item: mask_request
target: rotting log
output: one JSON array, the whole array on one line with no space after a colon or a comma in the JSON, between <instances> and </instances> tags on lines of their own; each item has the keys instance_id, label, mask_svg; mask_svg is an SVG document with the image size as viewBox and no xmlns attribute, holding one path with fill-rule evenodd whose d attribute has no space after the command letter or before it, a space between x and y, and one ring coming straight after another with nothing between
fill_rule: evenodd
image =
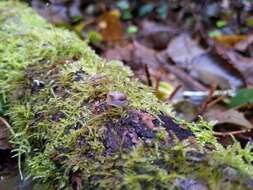
<instances>
[{"instance_id":1,"label":"rotting log","mask_svg":"<svg viewBox=\"0 0 253 190\"><path fill-rule=\"evenodd\" d=\"M212 135L211 125L203 121L196 123L188 123L178 119L174 116L169 105L159 102L153 94L151 89L143 85L134 79L130 70L117 61L106 61L97 56L87 45L74 34L66 30L53 27L24 4L13 1L0 2L0 73L0 82L1 98L5 105L5 117L9 119L13 150L19 159L20 176L28 175L38 184L45 184L44 189L115 189L123 190L155 189L160 190L183 189L223 189L253 189L253 171L251 163L253 159L250 144L243 150L237 142L234 146L223 148Z\"/></svg>"}]
</instances>

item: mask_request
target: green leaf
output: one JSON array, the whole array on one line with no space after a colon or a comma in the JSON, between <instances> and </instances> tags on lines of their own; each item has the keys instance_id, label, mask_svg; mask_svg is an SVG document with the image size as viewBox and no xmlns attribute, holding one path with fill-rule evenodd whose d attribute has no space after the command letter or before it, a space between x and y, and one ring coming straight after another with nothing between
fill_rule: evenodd
<instances>
[{"instance_id":1,"label":"green leaf","mask_svg":"<svg viewBox=\"0 0 253 190\"><path fill-rule=\"evenodd\" d=\"M125 10L129 9L129 2L125 0L120 0L122 1L117 2L117 7L121 9L121 10Z\"/></svg>"},{"instance_id":2,"label":"green leaf","mask_svg":"<svg viewBox=\"0 0 253 190\"><path fill-rule=\"evenodd\" d=\"M96 44L100 43L103 39L102 35L96 31L92 30L90 31L89 31L88 35L88 39L90 43L95 44Z\"/></svg>"},{"instance_id":3,"label":"green leaf","mask_svg":"<svg viewBox=\"0 0 253 190\"><path fill-rule=\"evenodd\" d=\"M221 34L221 32L217 30L212 31L208 32L208 34L210 37L214 37L222 35Z\"/></svg>"},{"instance_id":4,"label":"green leaf","mask_svg":"<svg viewBox=\"0 0 253 190\"><path fill-rule=\"evenodd\" d=\"M248 89L244 88L246 89L242 89L238 90L236 96L235 96L230 100L229 107L233 108L234 107L238 107L248 104L253 104L253 88Z\"/></svg>"},{"instance_id":5,"label":"green leaf","mask_svg":"<svg viewBox=\"0 0 253 190\"><path fill-rule=\"evenodd\" d=\"M146 4L142 6L141 7L139 11L139 16L144 16L152 12L154 8L154 5L151 3L147 3L149 4Z\"/></svg>"},{"instance_id":6,"label":"green leaf","mask_svg":"<svg viewBox=\"0 0 253 190\"><path fill-rule=\"evenodd\" d=\"M131 17L133 17L131 12L129 11L131 10L125 10L124 12L123 10L122 17L123 20L129 20L133 18Z\"/></svg>"},{"instance_id":7,"label":"green leaf","mask_svg":"<svg viewBox=\"0 0 253 190\"><path fill-rule=\"evenodd\" d=\"M82 15L79 15L71 17L72 21L74 22L78 22L82 20L83 19Z\"/></svg>"},{"instance_id":8,"label":"green leaf","mask_svg":"<svg viewBox=\"0 0 253 190\"><path fill-rule=\"evenodd\" d=\"M246 25L250 27L252 27L253 25L253 18L252 17L247 19L246 20Z\"/></svg>"},{"instance_id":9,"label":"green leaf","mask_svg":"<svg viewBox=\"0 0 253 190\"><path fill-rule=\"evenodd\" d=\"M138 32L138 27L134 25L130 25L127 29L127 33L132 34L134 34Z\"/></svg>"},{"instance_id":10,"label":"green leaf","mask_svg":"<svg viewBox=\"0 0 253 190\"><path fill-rule=\"evenodd\" d=\"M226 21L222 20L218 20L216 23L216 25L218 28L222 28L222 27L226 26L227 22L226 24Z\"/></svg>"},{"instance_id":11,"label":"green leaf","mask_svg":"<svg viewBox=\"0 0 253 190\"><path fill-rule=\"evenodd\" d=\"M168 5L167 4L163 4L157 8L157 12L160 17L160 18L165 19L166 19L168 12Z\"/></svg>"},{"instance_id":12,"label":"green leaf","mask_svg":"<svg viewBox=\"0 0 253 190\"><path fill-rule=\"evenodd\" d=\"M174 89L172 85L166 82L162 82L164 81L160 82L159 86L157 90L156 95L160 100L166 100L170 95L173 91Z\"/></svg>"}]
</instances>

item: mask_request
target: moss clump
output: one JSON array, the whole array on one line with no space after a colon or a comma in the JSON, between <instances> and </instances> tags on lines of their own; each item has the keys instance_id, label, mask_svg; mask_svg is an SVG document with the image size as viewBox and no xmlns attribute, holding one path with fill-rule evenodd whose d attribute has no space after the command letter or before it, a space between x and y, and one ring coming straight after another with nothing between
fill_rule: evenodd
<instances>
[{"instance_id":1,"label":"moss clump","mask_svg":"<svg viewBox=\"0 0 253 190\"><path fill-rule=\"evenodd\" d=\"M194 144L186 137L193 136L192 132L181 128L168 116L171 107L161 103L156 99L151 90L134 79L130 70L117 61L108 62L100 58L82 41L75 35L65 30L54 28L25 5L12 1L0 3L0 68L1 72L0 81L1 96L5 99L7 109L6 114L11 120L14 150L19 158L24 157L25 163L20 169L27 173L40 183L48 183L48 188L63 189L181 189L189 188L216 189L250 189L252 169L251 163L253 157L249 146L247 150L236 147L225 149L218 145L210 130L210 125L203 122L196 124L191 124L177 121L192 130L197 140ZM204 147L211 143L213 152ZM220 151L227 152L226 157L221 156ZM182 139L180 143L177 138Z\"/></svg>"}]
</instances>

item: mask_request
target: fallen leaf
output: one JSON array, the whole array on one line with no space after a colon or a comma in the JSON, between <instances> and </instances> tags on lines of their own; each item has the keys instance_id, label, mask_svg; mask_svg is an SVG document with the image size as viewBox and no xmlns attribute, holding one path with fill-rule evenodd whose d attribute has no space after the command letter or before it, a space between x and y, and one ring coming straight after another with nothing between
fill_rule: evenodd
<instances>
[{"instance_id":1,"label":"fallen leaf","mask_svg":"<svg viewBox=\"0 0 253 190\"><path fill-rule=\"evenodd\" d=\"M115 49L109 50L106 52L104 56L108 59L118 59L128 63L128 64L133 70L137 70L143 68L144 65L146 65L151 69L155 69L159 70L159 66L158 61L156 58L156 54L157 52L142 45L136 41L133 42L121 47L116 47Z\"/></svg>"},{"instance_id":2,"label":"fallen leaf","mask_svg":"<svg viewBox=\"0 0 253 190\"><path fill-rule=\"evenodd\" d=\"M229 106L233 108L235 107L239 107L251 104L253 105L253 88L249 88L251 89L241 89L237 91L236 96L233 97L230 101L230 102Z\"/></svg>"},{"instance_id":3,"label":"fallen leaf","mask_svg":"<svg viewBox=\"0 0 253 190\"><path fill-rule=\"evenodd\" d=\"M234 51L230 49L228 49L218 44L215 44L215 50L219 55L225 59L237 69L239 70L244 77L248 86L253 86L253 59L245 57Z\"/></svg>"},{"instance_id":4,"label":"fallen leaf","mask_svg":"<svg viewBox=\"0 0 253 190\"><path fill-rule=\"evenodd\" d=\"M132 53L133 58L132 58L135 63L139 65L139 67L143 67L143 65L147 65L150 69L155 69L159 70L160 67L158 61L156 57L157 52L152 49L147 48L136 41L134 41L133 44L133 55Z\"/></svg>"},{"instance_id":5,"label":"fallen leaf","mask_svg":"<svg viewBox=\"0 0 253 190\"><path fill-rule=\"evenodd\" d=\"M134 34L138 32L138 27L134 25L130 25L127 29L127 33L130 34Z\"/></svg>"},{"instance_id":6,"label":"fallen leaf","mask_svg":"<svg viewBox=\"0 0 253 190\"><path fill-rule=\"evenodd\" d=\"M129 43L123 46L116 46L115 48L111 49L107 49L104 53L103 57L107 58L106 59L112 60L116 59L114 60L119 60L127 62L130 62L132 58L133 46L133 44Z\"/></svg>"},{"instance_id":7,"label":"fallen leaf","mask_svg":"<svg viewBox=\"0 0 253 190\"><path fill-rule=\"evenodd\" d=\"M141 17L146 15L152 12L155 7L153 3L148 3L144 4L140 7L139 12L139 16Z\"/></svg>"},{"instance_id":8,"label":"fallen leaf","mask_svg":"<svg viewBox=\"0 0 253 190\"><path fill-rule=\"evenodd\" d=\"M161 100L165 100L169 98L170 94L173 92L174 88L173 86L166 82L161 81L159 84L158 88L156 92L156 96Z\"/></svg>"},{"instance_id":9,"label":"fallen leaf","mask_svg":"<svg viewBox=\"0 0 253 190\"><path fill-rule=\"evenodd\" d=\"M142 45L136 41L132 42L134 43L129 43L120 47L118 46L113 49L109 49L105 52L104 57L107 59L115 59L120 60L127 64L127 65L131 67L131 68L142 82L148 84L148 81L147 76L145 72L145 64L148 69L152 83L154 84L157 82L157 78L159 78L164 81L174 85L175 81L175 77L170 74L166 70L162 68L156 56L157 52Z\"/></svg>"},{"instance_id":10,"label":"fallen leaf","mask_svg":"<svg viewBox=\"0 0 253 190\"><path fill-rule=\"evenodd\" d=\"M126 10L130 8L129 2L124 0L121 0L116 3L117 7L121 9L122 10Z\"/></svg>"},{"instance_id":11,"label":"fallen leaf","mask_svg":"<svg viewBox=\"0 0 253 190\"><path fill-rule=\"evenodd\" d=\"M168 56L180 67L188 71L192 77L202 82L203 84L210 85L216 84L223 89L229 89L231 88L236 89L241 87L245 85L244 78L237 68L230 64L226 59L222 59L219 54L212 52L208 52L203 48L195 41L191 37L189 34L183 33L173 39L168 46L167 51Z\"/></svg>"},{"instance_id":12,"label":"fallen leaf","mask_svg":"<svg viewBox=\"0 0 253 190\"><path fill-rule=\"evenodd\" d=\"M167 82L173 86L177 86L183 83L187 87L191 89L206 90L206 88L195 80L182 70L174 65L169 65L170 62L167 61L167 53L164 51L158 53L158 52L152 49L146 47L142 45L136 41L133 42L124 46L113 48L115 49L110 49L105 52L104 57L108 59L116 59L120 60L124 62L129 66L130 66L135 73L142 81L147 83L146 75L144 71L145 65L148 67L151 78L153 84L157 83L157 78L161 81ZM180 80L184 82L180 82Z\"/></svg>"},{"instance_id":13,"label":"fallen leaf","mask_svg":"<svg viewBox=\"0 0 253 190\"><path fill-rule=\"evenodd\" d=\"M208 120L209 121L217 121L216 125L221 124L232 124L236 126L238 126L245 129L252 129L253 127L251 123L245 118L244 114L236 110L232 109L226 110L226 109L219 106L216 106L209 110L204 114L204 118Z\"/></svg>"},{"instance_id":14,"label":"fallen leaf","mask_svg":"<svg viewBox=\"0 0 253 190\"><path fill-rule=\"evenodd\" d=\"M247 49L249 45L253 44L253 34L249 35L248 34L247 38L235 44L235 49L239 51L243 51L242 52L246 50Z\"/></svg>"},{"instance_id":15,"label":"fallen leaf","mask_svg":"<svg viewBox=\"0 0 253 190\"><path fill-rule=\"evenodd\" d=\"M217 23L216 24L217 28L222 28L226 26L227 24L228 23L224 20L219 20L215 22Z\"/></svg>"},{"instance_id":16,"label":"fallen leaf","mask_svg":"<svg viewBox=\"0 0 253 190\"><path fill-rule=\"evenodd\" d=\"M105 52L104 57L108 59L116 59L121 60L129 66L130 66L141 81L148 84L147 80L147 76L144 70L145 66L147 66L150 74L150 78L153 84L158 84L158 81L163 81L168 83L175 87L181 84L183 84L186 88L194 90L207 90L204 86L195 80L181 69L174 65L170 65L170 61L168 61L166 51L158 52L152 49L146 47L136 41L133 42L124 46L113 48L115 49L110 49Z\"/></svg>"},{"instance_id":17,"label":"fallen leaf","mask_svg":"<svg viewBox=\"0 0 253 190\"><path fill-rule=\"evenodd\" d=\"M191 63L192 59L206 52L198 43L191 38L189 34L185 33L183 33L172 39L168 46L166 51L168 56L179 66L185 68Z\"/></svg>"},{"instance_id":18,"label":"fallen leaf","mask_svg":"<svg viewBox=\"0 0 253 190\"><path fill-rule=\"evenodd\" d=\"M190 75L197 79L203 83L208 85L212 85L215 84L222 89L237 89L244 86L245 85L244 80L240 72L226 61L221 58L217 55L212 53L205 53L194 58L188 66L188 69L190 73Z\"/></svg>"},{"instance_id":19,"label":"fallen leaf","mask_svg":"<svg viewBox=\"0 0 253 190\"><path fill-rule=\"evenodd\" d=\"M236 44L248 38L247 37L246 35L218 35L220 36L215 36L214 39L226 46L231 47L232 47Z\"/></svg>"},{"instance_id":20,"label":"fallen leaf","mask_svg":"<svg viewBox=\"0 0 253 190\"><path fill-rule=\"evenodd\" d=\"M123 27L121 22L118 17L113 14L110 12L106 12L98 18L98 26L99 26L101 31L100 32L102 36L104 41L109 42L115 43L121 41L123 38Z\"/></svg>"}]
</instances>

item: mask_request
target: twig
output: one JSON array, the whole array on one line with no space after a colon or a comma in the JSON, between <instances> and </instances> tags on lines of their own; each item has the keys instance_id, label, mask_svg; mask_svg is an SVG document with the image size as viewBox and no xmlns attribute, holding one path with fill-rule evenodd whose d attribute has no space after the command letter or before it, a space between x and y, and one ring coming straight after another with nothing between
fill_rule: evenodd
<instances>
[{"instance_id":1,"label":"twig","mask_svg":"<svg viewBox=\"0 0 253 190\"><path fill-rule=\"evenodd\" d=\"M216 87L216 85L212 85L210 88L208 96L206 98L202 104L199 112L198 115L202 115L205 110L207 109L208 103L210 103L211 98L212 99L214 91L215 91Z\"/></svg>"},{"instance_id":2,"label":"twig","mask_svg":"<svg viewBox=\"0 0 253 190\"><path fill-rule=\"evenodd\" d=\"M144 66L146 77L147 77L148 85L152 87L152 85L153 87L151 78L150 74L149 69L147 64L144 65Z\"/></svg>"},{"instance_id":3,"label":"twig","mask_svg":"<svg viewBox=\"0 0 253 190\"><path fill-rule=\"evenodd\" d=\"M228 136L240 134L249 132L252 130L250 129L245 129L247 130L242 130L227 132L213 132L214 135L219 136Z\"/></svg>"},{"instance_id":4,"label":"twig","mask_svg":"<svg viewBox=\"0 0 253 190\"><path fill-rule=\"evenodd\" d=\"M176 87L170 95L168 99L168 100L172 100L173 98L176 94L182 87L184 85L180 84L176 86Z\"/></svg>"},{"instance_id":5,"label":"twig","mask_svg":"<svg viewBox=\"0 0 253 190\"><path fill-rule=\"evenodd\" d=\"M161 79L161 76L159 75L154 78L156 78L155 91L156 93L158 91Z\"/></svg>"},{"instance_id":6,"label":"twig","mask_svg":"<svg viewBox=\"0 0 253 190\"><path fill-rule=\"evenodd\" d=\"M218 97L214 100L208 103L207 108L213 107L213 106L225 98L225 96L221 96L219 97Z\"/></svg>"},{"instance_id":7,"label":"twig","mask_svg":"<svg viewBox=\"0 0 253 190\"><path fill-rule=\"evenodd\" d=\"M193 121L197 121L200 115L202 115L207 108L208 104L212 98L213 96L213 94L216 88L216 85L212 85L209 91L209 94L208 95L203 102L196 116L193 120Z\"/></svg>"}]
</instances>

